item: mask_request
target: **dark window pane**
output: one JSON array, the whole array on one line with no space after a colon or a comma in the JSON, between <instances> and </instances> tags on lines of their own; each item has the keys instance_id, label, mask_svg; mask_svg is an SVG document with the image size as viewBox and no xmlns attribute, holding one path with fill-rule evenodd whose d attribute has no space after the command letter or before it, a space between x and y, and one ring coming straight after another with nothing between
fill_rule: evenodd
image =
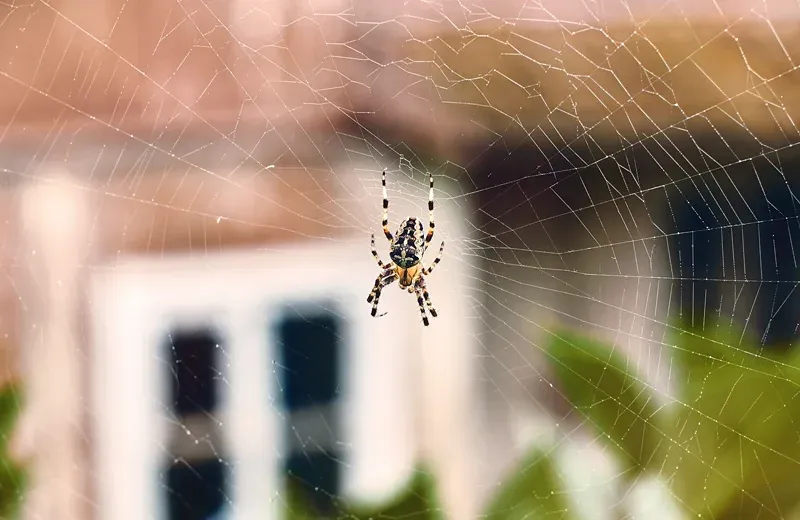
<instances>
[{"instance_id":1,"label":"dark window pane","mask_svg":"<svg viewBox=\"0 0 800 520\"><path fill-rule=\"evenodd\" d=\"M755 308L756 325L762 334L762 340L766 346L786 347L795 341L800 305L800 294L797 290L795 281L800 273L797 265L800 241L800 227L798 223L798 204L790 187L784 182L776 182L765 188L766 198L760 194L761 204L754 205L758 213L761 250L761 270L758 299Z\"/></svg>"},{"instance_id":2,"label":"dark window pane","mask_svg":"<svg viewBox=\"0 0 800 520\"><path fill-rule=\"evenodd\" d=\"M169 335L167 346L171 362L172 402L173 408L178 417L200 412L212 413L217 404L216 382L219 378L215 363L219 340L214 332L208 329L174 331Z\"/></svg>"},{"instance_id":3,"label":"dark window pane","mask_svg":"<svg viewBox=\"0 0 800 520\"><path fill-rule=\"evenodd\" d=\"M678 305L677 312L683 327L702 330L706 324L706 318L715 311L718 299L719 283L711 280L719 277L719 269L721 261L721 241L718 229L720 225L714 213L710 194L699 191L680 201L672 202L676 208L675 230L672 239L670 264L673 266L671 276L677 279L674 296Z\"/></svg>"},{"instance_id":4,"label":"dark window pane","mask_svg":"<svg viewBox=\"0 0 800 520\"><path fill-rule=\"evenodd\" d=\"M336 458L335 454L321 453L314 453L310 454L300 453L291 456L288 461L286 467L290 480L295 492L299 494L303 502L309 505L318 513L327 517L333 517L337 509L336 498L340 481L341 462Z\"/></svg>"},{"instance_id":5,"label":"dark window pane","mask_svg":"<svg viewBox=\"0 0 800 520\"><path fill-rule=\"evenodd\" d=\"M669 200L675 211L675 222L670 247L671 276L679 279L673 293L683 327L699 329L720 317L721 326L728 322L737 329L745 328L746 335L769 347L784 348L796 341L800 308L800 293L796 287L800 274L798 266L798 246L800 242L800 205L797 198L800 193L800 183L784 173L795 169L786 162L773 158L772 162L761 159L748 167L758 169L758 177L738 175L716 176L714 185L695 183L684 187Z\"/></svg>"},{"instance_id":6,"label":"dark window pane","mask_svg":"<svg viewBox=\"0 0 800 520\"><path fill-rule=\"evenodd\" d=\"M339 329L340 320L334 315L327 313L308 316L291 315L280 322L277 327L277 331L282 367L281 384L284 402L289 411L310 406L325 404L334 400L338 385L338 360L340 336Z\"/></svg>"},{"instance_id":7,"label":"dark window pane","mask_svg":"<svg viewBox=\"0 0 800 520\"><path fill-rule=\"evenodd\" d=\"M225 483L225 469L222 463L215 459L211 459L202 462L186 463L177 463L168 468L167 473L166 491L168 495L169 520L206 520L210 518L221 510L225 501L225 494L223 490Z\"/></svg>"}]
</instances>

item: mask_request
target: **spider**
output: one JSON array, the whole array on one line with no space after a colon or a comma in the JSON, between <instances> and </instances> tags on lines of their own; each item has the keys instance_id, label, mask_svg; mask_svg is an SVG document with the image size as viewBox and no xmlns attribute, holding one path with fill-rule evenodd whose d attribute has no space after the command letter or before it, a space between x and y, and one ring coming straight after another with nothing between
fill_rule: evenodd
<instances>
[{"instance_id":1,"label":"spider","mask_svg":"<svg viewBox=\"0 0 800 520\"><path fill-rule=\"evenodd\" d=\"M434 234L434 189L433 174L429 173L430 188L428 205L429 213L429 225L427 233L423 238L423 223L413 216L404 220L393 237L388 227L388 207L389 203L386 186L386 169L382 174L383 202L383 217L382 224L384 235L390 243L390 262L386 264L382 262L376 249L374 232L371 238L371 251L381 270L367 299L367 303L372 303L371 315L375 318L382 289L398 279L401 291L407 289L409 293L415 293L424 325L428 327L429 323L425 308L426 304L432 317L437 317L437 313L431 302L426 286L424 276L429 275L441 260L444 248L444 241L440 247L438 253L432 264L428 267L422 266L422 259Z\"/></svg>"}]
</instances>

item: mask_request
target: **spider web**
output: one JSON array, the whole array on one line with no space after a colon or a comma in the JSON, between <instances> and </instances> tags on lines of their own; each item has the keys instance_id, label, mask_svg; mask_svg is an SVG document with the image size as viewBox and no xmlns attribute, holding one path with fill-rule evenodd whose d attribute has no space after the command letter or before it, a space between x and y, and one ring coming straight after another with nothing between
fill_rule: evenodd
<instances>
[{"instance_id":1,"label":"spider web","mask_svg":"<svg viewBox=\"0 0 800 520\"><path fill-rule=\"evenodd\" d=\"M419 477L435 480L438 502L425 501L419 490L389 517L432 518L443 508L452 518L475 518L517 474L536 467L524 461L533 448L553 463L559 514L543 498L518 516L587 518L793 518L797 450L795 344L798 326L796 241L800 238L796 112L797 4L787 1L685 2L298 2L108 1L95 9L66 1L0 3L2 166L7 191L7 313L20 319L5 322L9 343L55 335L54 298L44 287L60 285L60 214L49 220L14 211L31 187L56 185L72 191L85 213L72 254L85 282L98 273L135 272L148 306L183 287L207 284L235 294L250 283L231 252L271 264L272 281L251 281L268 293L276 275L304 272L322 285L333 276L357 286L321 300L307 283L286 297L274 343L285 350L281 360L271 359L269 406L286 428L285 439L258 452L293 478L259 490L285 519L316 506L334 518L355 503L380 507ZM244 439L248 423L217 411L215 392L233 392L247 364L214 325L238 300L226 297L160 336L141 363L167 373L155 407L168 424L161 436L134 428L97 429L96 395L107 393L121 425L137 425L136 397L114 404L127 383L89 391L67 378L62 393L79 397L71 424L86 454L86 486L77 484L81 514L98 514L112 496L93 446L153 447L164 463L151 477L158 507L184 509L171 518L268 518L270 513L239 503L231 475L245 471L230 453L229 438ZM435 173L436 231L427 262L444 239L445 256L427 282L440 317L423 330L415 299L389 286L382 295L380 319L369 321L365 300L378 269L370 257L369 234L375 232L379 255L388 261L388 246L382 236L380 171L387 169L391 229L409 215L427 218L427 171ZM616 371L582 372L552 350L567 329L603 345L594 361L620 359L627 375L618 396L606 388ZM625 456L644 457L644 447L630 447L633 425L616 438L612 431L626 413L657 430L656 466L639 475L624 465ZM43 472L22 513L44 518L58 495L59 474ZM373 353L344 363L318 345L345 345L358 327L367 327ZM97 311L71 307L85 323L106 319L110 345L121 313ZM52 244L51 263L39 265L30 225L47 229L38 244ZM354 387L355 400L337 404L349 373L376 373ZM26 378L57 364L23 353ZM33 457L48 460L47 436L29 441ZM74 346L99 375L105 358ZM105 466L136 473L122 453ZM78 343L97 342L90 325L80 326ZM340 412L354 401L372 422ZM152 325L141 320L119 328L133 334ZM631 387L647 404L637 408L628 399ZM573 392L589 383L590 403ZM341 366L341 381L320 366ZM47 402L44 382L30 392ZM619 421L603 422L608 405ZM673 409L679 418L656 421Z\"/></svg>"}]
</instances>

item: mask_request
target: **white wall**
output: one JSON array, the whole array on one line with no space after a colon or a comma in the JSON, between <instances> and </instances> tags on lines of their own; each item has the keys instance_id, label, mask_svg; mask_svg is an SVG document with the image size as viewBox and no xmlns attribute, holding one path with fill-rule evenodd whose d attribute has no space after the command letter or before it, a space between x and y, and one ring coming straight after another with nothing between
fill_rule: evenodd
<instances>
[{"instance_id":1,"label":"white wall","mask_svg":"<svg viewBox=\"0 0 800 520\"><path fill-rule=\"evenodd\" d=\"M84 434L82 430L83 406L81 387L83 376L85 351L78 322L78 314L83 271L87 256L88 222L85 195L60 168L49 168L42 172L42 178L26 187L21 195L20 220L24 255L18 260L29 269L25 280L15 280L15 289L19 288L24 327L22 349L26 404L11 447L16 457L28 463L28 485L22 515L24 519L55 518L74 520L83 518L85 511L85 469L82 465Z\"/></svg>"}]
</instances>

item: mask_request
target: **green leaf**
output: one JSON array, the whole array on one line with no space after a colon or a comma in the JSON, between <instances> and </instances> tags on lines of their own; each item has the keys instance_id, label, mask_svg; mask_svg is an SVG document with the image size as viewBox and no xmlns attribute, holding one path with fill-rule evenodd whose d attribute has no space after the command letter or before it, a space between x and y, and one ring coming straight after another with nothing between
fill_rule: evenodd
<instances>
[{"instance_id":1,"label":"green leaf","mask_svg":"<svg viewBox=\"0 0 800 520\"><path fill-rule=\"evenodd\" d=\"M443 520L445 516L440 505L433 475L423 468L416 470L410 483L396 498L379 507L372 507L353 504L346 508L346 515L342 518L353 519L408 519L431 520Z\"/></svg>"},{"instance_id":2,"label":"green leaf","mask_svg":"<svg viewBox=\"0 0 800 520\"><path fill-rule=\"evenodd\" d=\"M609 443L622 458L623 463L633 477L648 466L658 462L656 458L662 438L661 414L651 391L637 379L637 375L628 366L627 360L604 343L579 336L571 332L562 331L554 333L548 349L558 380L570 402Z\"/></svg>"},{"instance_id":3,"label":"green leaf","mask_svg":"<svg viewBox=\"0 0 800 520\"><path fill-rule=\"evenodd\" d=\"M308 487L295 478L288 478L286 498L287 513L286 517L292 520L308 520L324 518L334 518L338 520L398 519L417 520L444 520L445 516L439 503L435 482L432 474L423 468L414 471L412 479L396 496L379 505L372 505L338 502L335 507L336 511L327 516L319 511L313 504L313 494Z\"/></svg>"},{"instance_id":4,"label":"green leaf","mask_svg":"<svg viewBox=\"0 0 800 520\"><path fill-rule=\"evenodd\" d=\"M310 501L303 484L296 479L289 477L287 481L285 489L285 513L284 517L288 520L312 520L319 517L316 510Z\"/></svg>"},{"instance_id":5,"label":"green leaf","mask_svg":"<svg viewBox=\"0 0 800 520\"><path fill-rule=\"evenodd\" d=\"M791 357L795 355L760 355L757 343L724 327L712 338L685 332L674 339L676 356L680 361L681 382L679 418L671 431L664 467L674 469L674 490L692 516L711 519L742 518L777 519L800 503L800 484L793 476L800 472L800 444L797 431L800 425L799 374Z\"/></svg>"},{"instance_id":6,"label":"green leaf","mask_svg":"<svg viewBox=\"0 0 800 520\"><path fill-rule=\"evenodd\" d=\"M24 492L26 477L24 470L9 458L8 451L8 441L13 432L21 406L21 391L16 385L10 385L0 389L0 518L5 519L17 518Z\"/></svg>"},{"instance_id":7,"label":"green leaf","mask_svg":"<svg viewBox=\"0 0 800 520\"><path fill-rule=\"evenodd\" d=\"M569 520L574 518L569 511L566 493L553 459L548 453L535 448L514 470L491 502L484 517L493 520Z\"/></svg>"}]
</instances>

